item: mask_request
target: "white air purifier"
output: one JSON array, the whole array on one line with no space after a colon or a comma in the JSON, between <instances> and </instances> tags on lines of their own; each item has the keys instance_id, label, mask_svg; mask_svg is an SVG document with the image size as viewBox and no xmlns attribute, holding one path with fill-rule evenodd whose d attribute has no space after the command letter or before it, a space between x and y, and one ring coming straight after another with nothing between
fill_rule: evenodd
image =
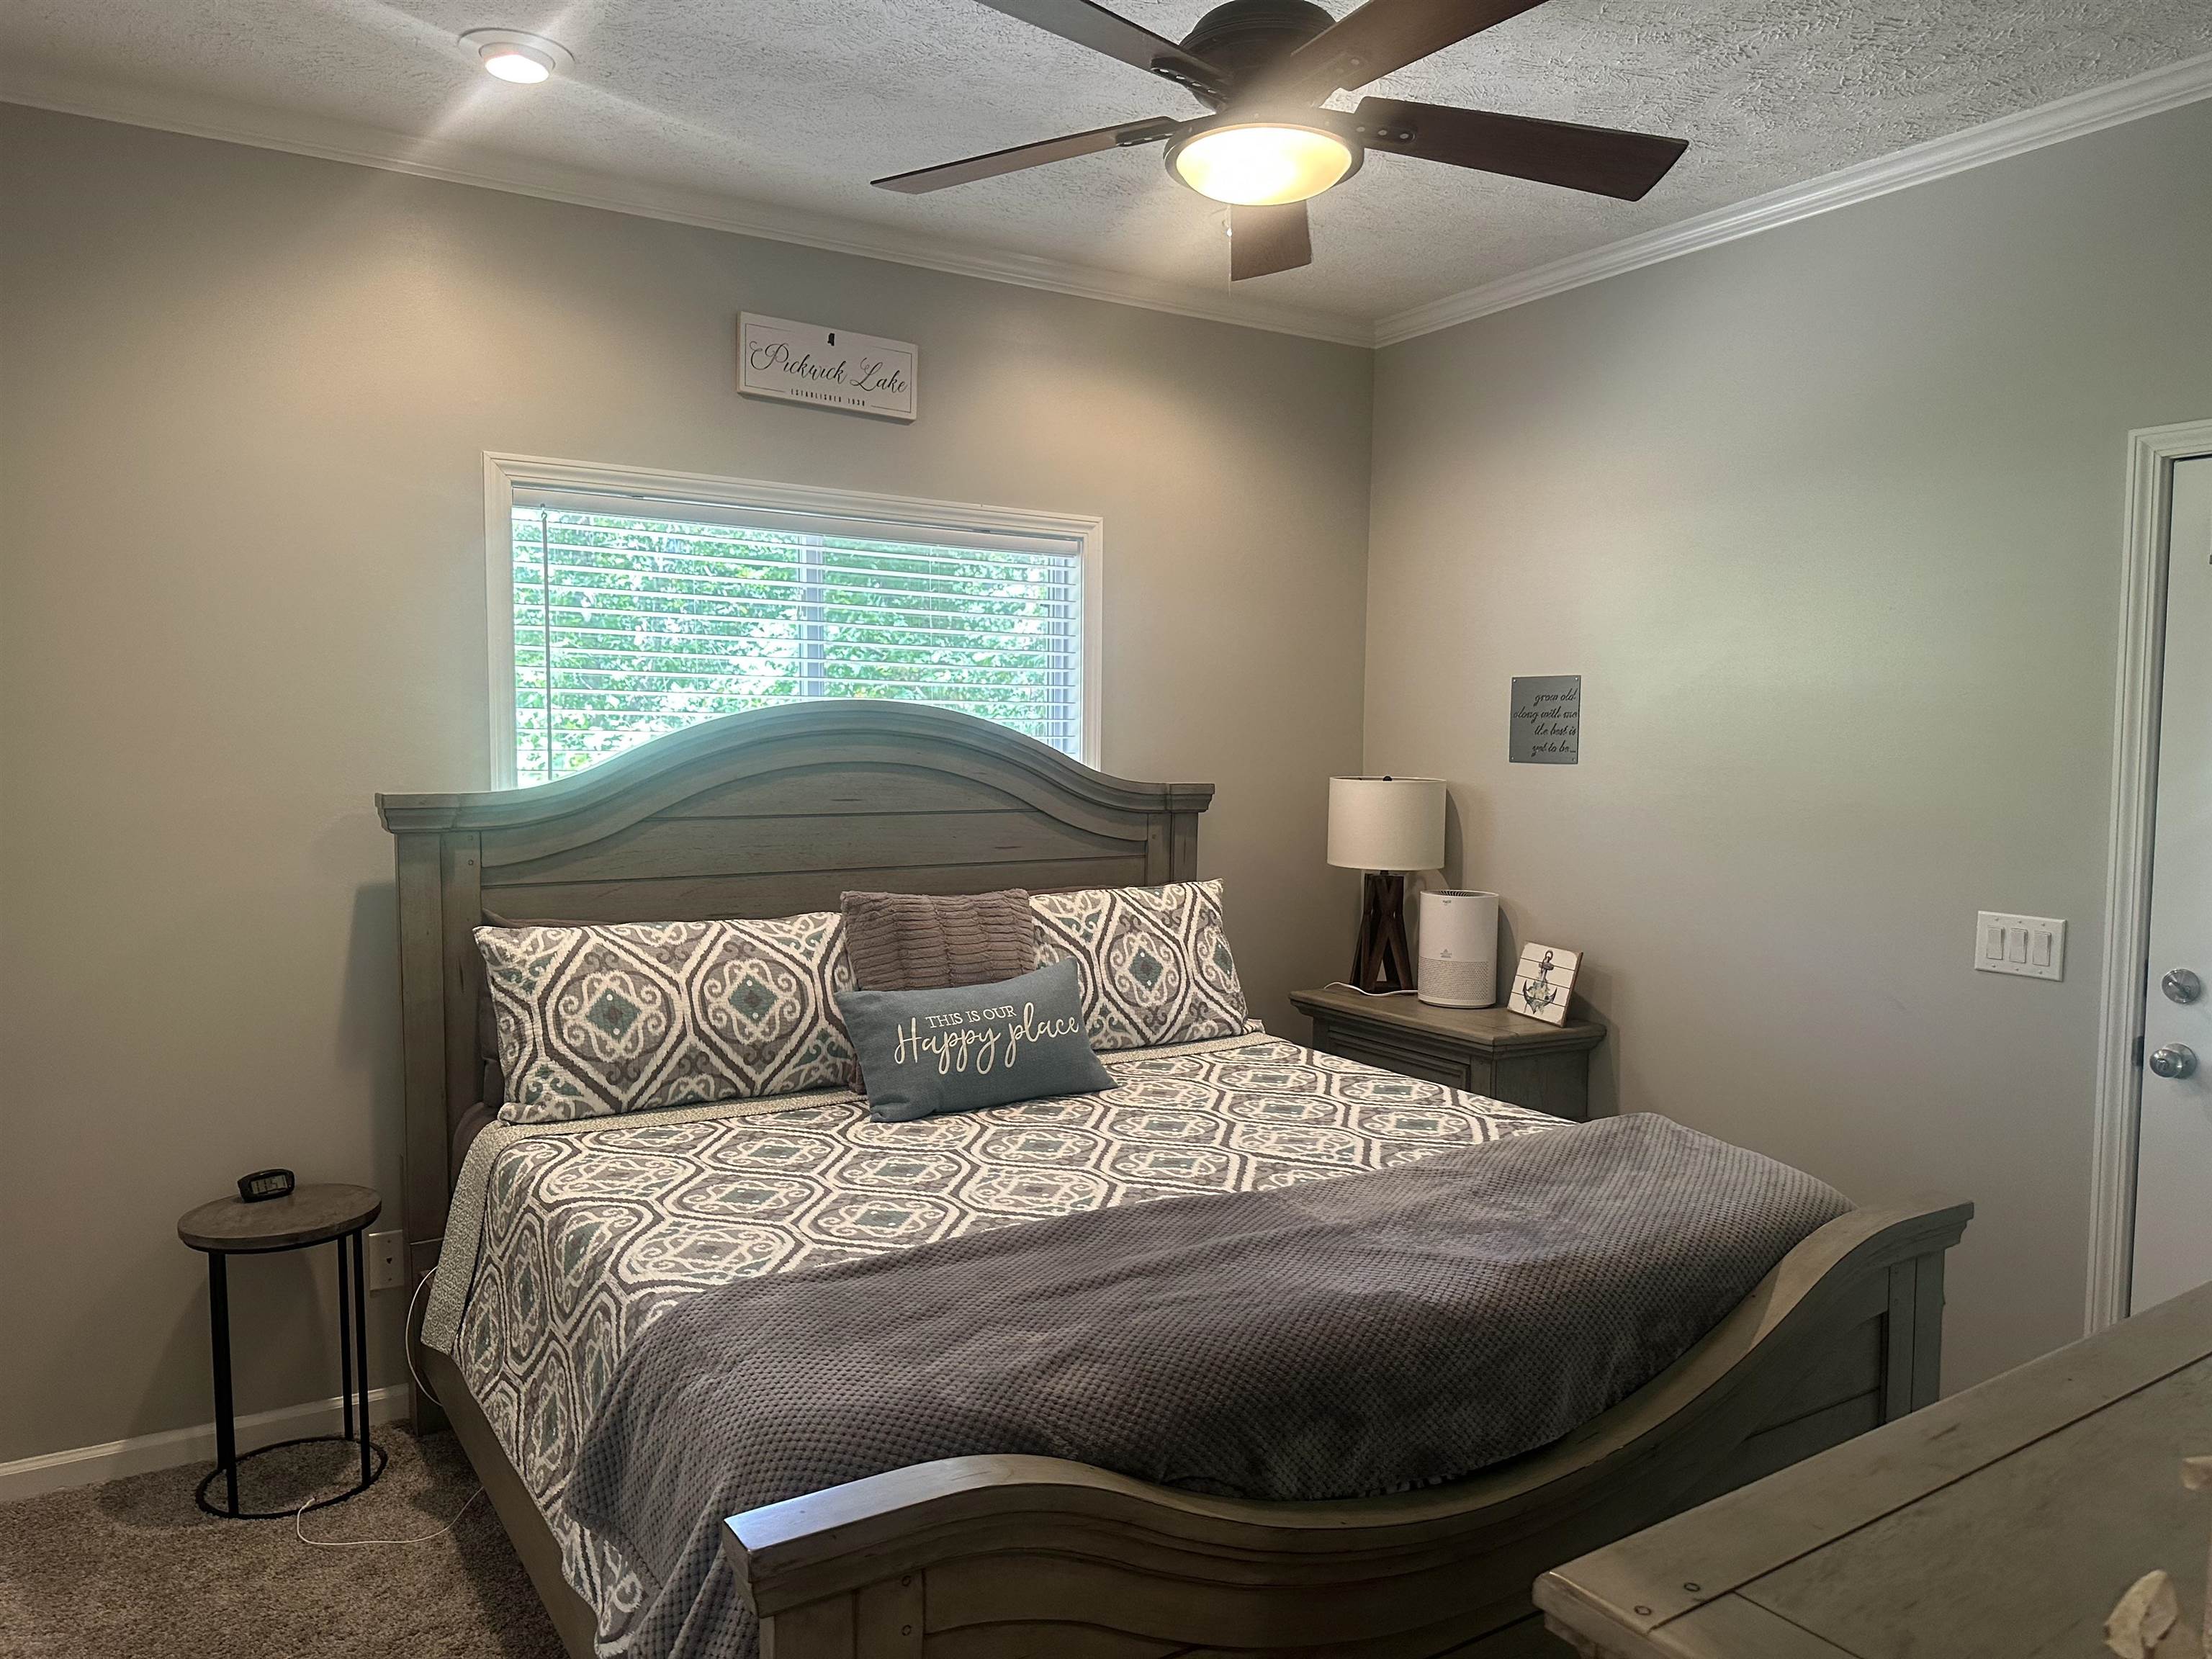
<instances>
[{"instance_id":1,"label":"white air purifier","mask_svg":"<svg viewBox=\"0 0 2212 1659\"><path fill-rule=\"evenodd\" d=\"M1498 897L1495 893L1462 890L1431 890L1421 893L1419 940L1418 996L1421 1002L1445 1007L1475 1008L1492 1006L1497 1000L1496 950L1498 929Z\"/></svg>"}]
</instances>

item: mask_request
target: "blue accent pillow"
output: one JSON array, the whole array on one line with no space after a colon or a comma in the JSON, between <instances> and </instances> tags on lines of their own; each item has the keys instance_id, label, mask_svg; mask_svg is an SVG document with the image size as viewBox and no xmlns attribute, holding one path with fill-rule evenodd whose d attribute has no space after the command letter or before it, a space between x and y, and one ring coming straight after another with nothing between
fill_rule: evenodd
<instances>
[{"instance_id":1,"label":"blue accent pillow","mask_svg":"<svg viewBox=\"0 0 2212 1659\"><path fill-rule=\"evenodd\" d=\"M910 991L840 990L837 1000L875 1120L897 1121L1058 1096L1103 1091L1115 1086L1087 1040L1079 971L1073 960L1061 960L1015 978L991 984Z\"/></svg>"}]
</instances>

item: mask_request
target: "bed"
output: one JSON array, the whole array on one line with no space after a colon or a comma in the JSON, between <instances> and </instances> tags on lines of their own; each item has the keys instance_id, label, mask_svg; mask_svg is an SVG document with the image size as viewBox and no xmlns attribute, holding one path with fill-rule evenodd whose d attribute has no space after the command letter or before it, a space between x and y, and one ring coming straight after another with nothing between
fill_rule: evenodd
<instances>
[{"instance_id":1,"label":"bed","mask_svg":"<svg viewBox=\"0 0 2212 1659\"><path fill-rule=\"evenodd\" d=\"M553 1498L619 1336L700 1284L727 1279L743 1254L884 1249L929 1205L934 1236L1004 1226L1036 1210L1187 1189L1210 1179L1182 1156L1194 1126L1290 1179L1332 1158L1369 1166L1540 1134L1554 1120L1305 1050L1262 1032L1110 1059L1114 1095L1000 1109L987 1123L939 1119L937 1172L898 1146L909 1203L870 1206L887 1188L884 1168L819 1172L870 1155L865 1114L836 1091L730 1109L647 1114L532 1134L498 1128L466 1159L456 1139L483 1094L489 1048L477 925L771 917L832 908L848 887L944 893L1152 885L1192 879L1211 786L1114 780L1000 726L911 704L827 702L731 716L657 740L568 781L527 792L379 797L397 846L406 1121L404 1207L411 1279L431 1274L447 1243L493 1299L562 1337L541 1376L471 1352L466 1299L434 1292L416 1359L437 1400L416 1399L418 1429L453 1425L571 1654L592 1654L599 1566ZM720 1556L771 1659L887 1659L1261 1653L1500 1656L1554 1651L1528 1600L1534 1577L1561 1562L1931 1401L1938 1391L1944 1251L1961 1236L1971 1206L1936 1203L1845 1213L1806 1236L1712 1328L1657 1376L1557 1441L1459 1480L1379 1497L1309 1503L1213 1497L1052 1456L975 1455L916 1462L727 1516ZM627 1267L618 1291L526 1235L555 1193L653 1209L653 1268ZM763 1147L794 1161L793 1200L815 1220L778 1229L700 1212L699 1192L760 1197Z\"/></svg>"}]
</instances>

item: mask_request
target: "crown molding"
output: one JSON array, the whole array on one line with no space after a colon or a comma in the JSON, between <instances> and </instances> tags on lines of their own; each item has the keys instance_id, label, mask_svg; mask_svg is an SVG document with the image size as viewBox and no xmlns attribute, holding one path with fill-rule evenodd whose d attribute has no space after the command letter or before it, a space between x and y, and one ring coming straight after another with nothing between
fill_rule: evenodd
<instances>
[{"instance_id":1,"label":"crown molding","mask_svg":"<svg viewBox=\"0 0 2212 1659\"><path fill-rule=\"evenodd\" d=\"M1266 303L1224 293L1050 258L939 240L876 225L708 192L660 186L446 140L415 137L324 117L143 88L101 84L13 68L0 72L0 101L688 225L1206 320L1363 347L1373 344L1371 326L1363 319Z\"/></svg>"},{"instance_id":2,"label":"crown molding","mask_svg":"<svg viewBox=\"0 0 2212 1659\"><path fill-rule=\"evenodd\" d=\"M2206 54L1920 144L1808 181L1382 318L1373 326L1373 344L1389 346L1599 281L2185 105L2212 95L2212 54Z\"/></svg>"},{"instance_id":3,"label":"crown molding","mask_svg":"<svg viewBox=\"0 0 2212 1659\"><path fill-rule=\"evenodd\" d=\"M2212 52L1974 127L1383 317L1376 321L1265 303L1124 272L921 237L883 227L706 192L659 186L442 140L417 138L325 118L138 88L97 84L22 70L0 71L0 101L373 167L1237 325L1357 346L1380 348L1773 228L2212 97Z\"/></svg>"}]
</instances>

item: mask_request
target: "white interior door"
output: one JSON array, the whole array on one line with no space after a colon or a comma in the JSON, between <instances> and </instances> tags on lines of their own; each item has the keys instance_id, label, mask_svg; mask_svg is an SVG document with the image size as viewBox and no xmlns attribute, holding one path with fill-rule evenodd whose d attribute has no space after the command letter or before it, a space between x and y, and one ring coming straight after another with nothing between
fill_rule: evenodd
<instances>
[{"instance_id":1,"label":"white interior door","mask_svg":"<svg viewBox=\"0 0 2212 1659\"><path fill-rule=\"evenodd\" d=\"M2139 1311L2212 1279L2212 456L2180 461L2175 468L2170 531L2149 925L2130 1311Z\"/></svg>"}]
</instances>

